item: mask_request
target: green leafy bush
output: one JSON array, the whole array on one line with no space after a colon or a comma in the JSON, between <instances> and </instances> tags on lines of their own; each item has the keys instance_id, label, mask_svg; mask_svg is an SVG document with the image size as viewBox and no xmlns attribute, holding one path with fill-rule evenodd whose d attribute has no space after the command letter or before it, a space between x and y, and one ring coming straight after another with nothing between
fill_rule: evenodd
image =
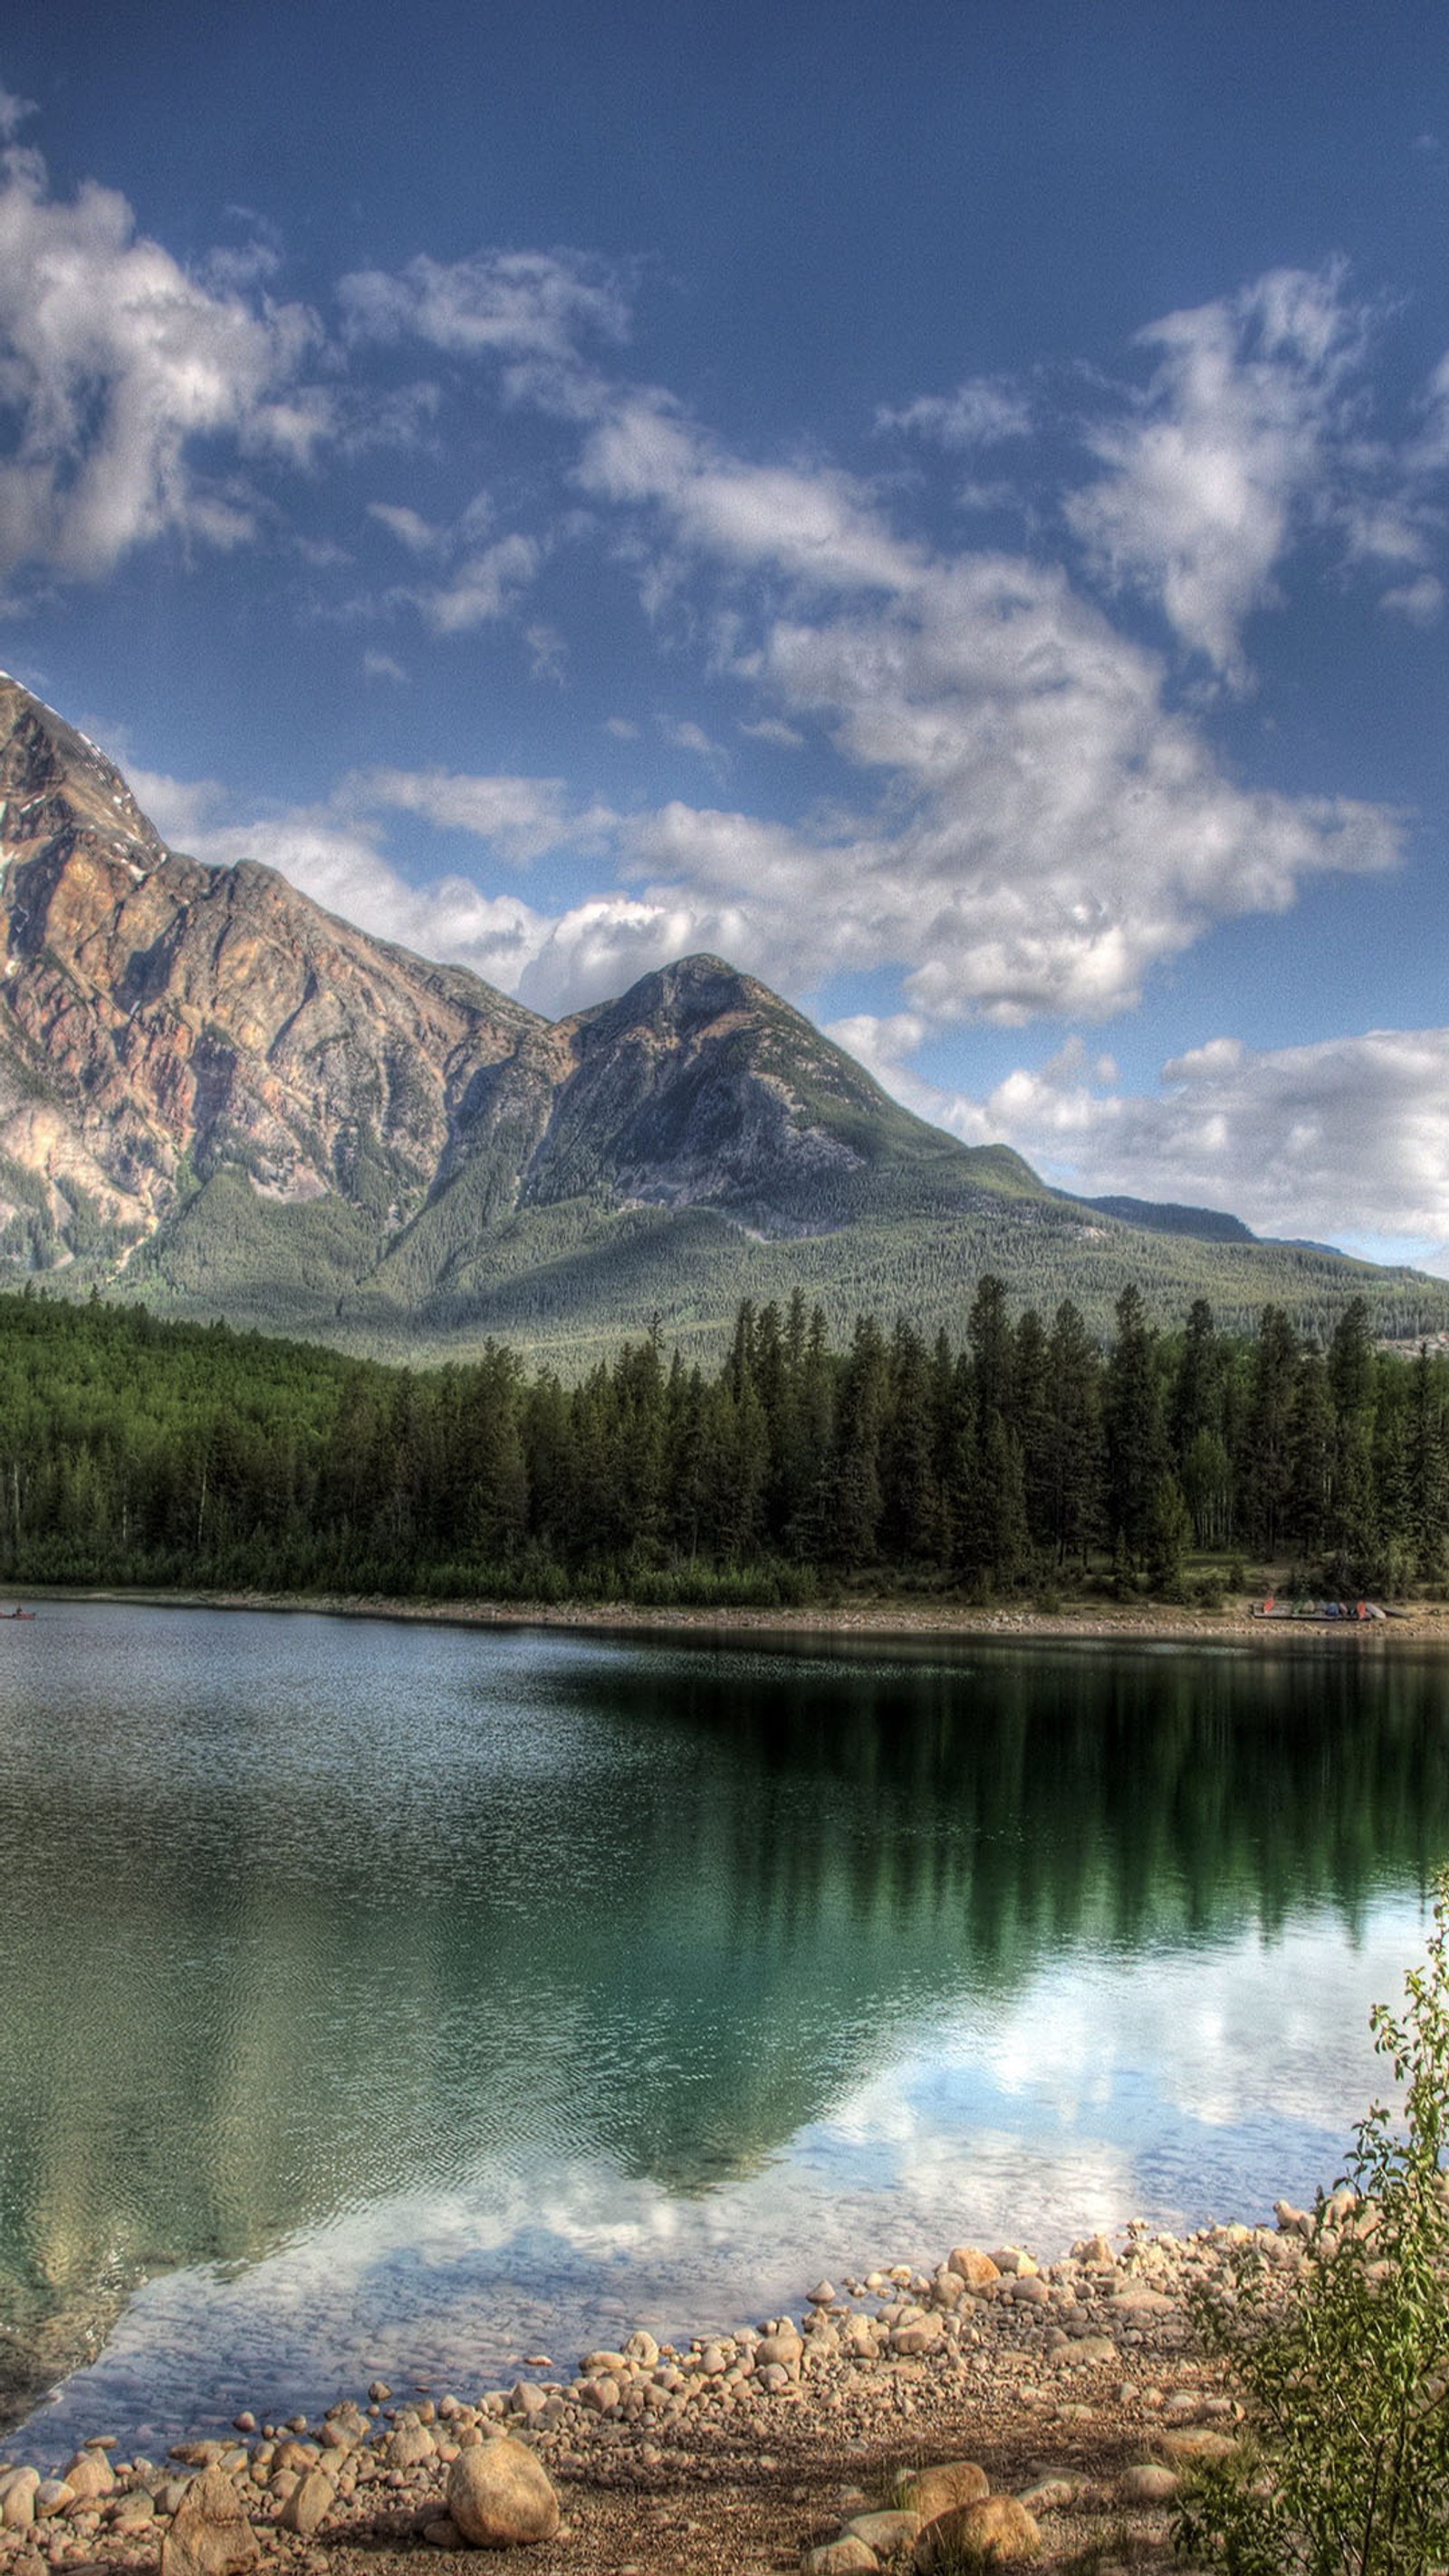
<instances>
[{"instance_id":1,"label":"green leafy bush","mask_svg":"<svg viewBox=\"0 0 1449 2576\"><path fill-rule=\"evenodd\" d=\"M1304 2269L1288 2283L1252 2244L1238 2250L1229 2291L1204 2294L1195 2304L1196 2323L1209 2347L1226 2358L1248 2406L1244 2441L1236 2456L1197 2473L1179 2515L1176 2538L1182 2552L1223 2565L1231 2576L1424 2576L1449 2564L1449 2209L1443 2165L1449 2114L1449 1879L1438 1880L1426 1960L1406 1977L1404 2010L1373 2009L1374 2040L1403 2092L1399 2113L1377 2103L1359 2127L1343 2186L1315 2208Z\"/></svg>"}]
</instances>

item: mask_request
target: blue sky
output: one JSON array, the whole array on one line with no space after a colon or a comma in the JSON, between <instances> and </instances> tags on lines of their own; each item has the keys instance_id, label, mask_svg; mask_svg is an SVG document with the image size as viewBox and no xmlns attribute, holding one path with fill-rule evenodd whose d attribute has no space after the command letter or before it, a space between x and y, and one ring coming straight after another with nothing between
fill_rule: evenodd
<instances>
[{"instance_id":1,"label":"blue sky","mask_svg":"<svg viewBox=\"0 0 1449 2576\"><path fill-rule=\"evenodd\" d=\"M465 964L552 1015L603 997L674 954L716 948L803 1004L911 1103L973 1142L1003 1136L1067 1186L1230 1205L1257 1226L1449 1266L1449 727L1449 15L1443 5L1309 6L802 5L333 8L65 0L0 38L0 661L118 755L168 838L208 859L260 856L364 927Z\"/></svg>"}]
</instances>

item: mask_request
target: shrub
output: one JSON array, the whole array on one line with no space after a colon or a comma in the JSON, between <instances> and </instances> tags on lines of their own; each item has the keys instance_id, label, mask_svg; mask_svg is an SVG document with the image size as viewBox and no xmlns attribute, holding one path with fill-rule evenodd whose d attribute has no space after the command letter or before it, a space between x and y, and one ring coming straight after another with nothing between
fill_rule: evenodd
<instances>
[{"instance_id":1,"label":"shrub","mask_svg":"<svg viewBox=\"0 0 1449 2576\"><path fill-rule=\"evenodd\" d=\"M1377 2103L1356 2130L1354 2151L1340 2190L1316 2205L1302 2274L1287 2285L1251 2244L1238 2250L1230 2289L1194 2301L1196 2322L1208 2346L1226 2358L1247 2402L1246 2437L1237 2456L1200 2472L1188 2489L1175 2534L1179 2548L1243 2576L1419 2576L1449 2563L1449 2204L1443 2167L1449 2116L1449 1878L1437 1881L1426 1961L1407 1975L1402 2016L1379 2004L1370 2018L1376 2041L1404 2095L1400 2114Z\"/></svg>"}]
</instances>

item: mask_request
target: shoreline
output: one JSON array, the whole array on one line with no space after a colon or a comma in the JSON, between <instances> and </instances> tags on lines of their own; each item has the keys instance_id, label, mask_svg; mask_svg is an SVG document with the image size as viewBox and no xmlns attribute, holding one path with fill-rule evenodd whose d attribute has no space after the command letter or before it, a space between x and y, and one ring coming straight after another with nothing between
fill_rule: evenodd
<instances>
[{"instance_id":1,"label":"shoreline","mask_svg":"<svg viewBox=\"0 0 1449 2576\"><path fill-rule=\"evenodd\" d=\"M817 2563L813 2576L908 2562L931 2495L899 2492L902 2478L950 2462L976 2462L993 2496L1015 2497L1038 2524L1041 2567L1065 2566L1095 2548L1102 2567L1168 2562L1172 2507L1183 2472L1232 2446L1237 2410L1197 2345L1186 2303L1194 2290L1223 2280L1235 2249L1250 2240L1288 2283L1305 2262L1304 2215L1279 2204L1277 2227L1210 2226L1182 2239L1133 2223L1042 2264L1017 2247L954 2247L929 2276L905 2263L814 2285L794 2314L672 2347L641 2329L563 2371L538 2355L530 2378L469 2393L420 2383L398 2393L381 2381L337 2402L320 2424L259 2422L246 2410L222 2439L176 2434L165 2460L120 2459L102 2427L51 2482L35 2466L45 2409L0 2446L0 2572L12 2576L101 2567L148 2576L172 2530L210 2494L250 2537L240 2558L316 2576L394 2576L431 2547L447 2566L466 2545L446 2513L448 2474L459 2453L506 2435L531 2453L554 2486L565 2521L522 2561L539 2576L614 2570L639 2576L763 2576L854 2539L855 2551Z\"/></svg>"},{"instance_id":2,"label":"shoreline","mask_svg":"<svg viewBox=\"0 0 1449 2576\"><path fill-rule=\"evenodd\" d=\"M1374 1621L1265 1620L1253 1614L1247 1597L1215 1611L1187 1606L1082 1602L1052 1611L1023 1607L927 1604L892 1595L871 1595L821 1608L646 1606L623 1601L550 1603L323 1593L311 1594L201 1588L42 1586L5 1597L32 1603L106 1603L125 1606L320 1616L481 1629L543 1628L607 1633L878 1638L885 1640L1025 1639L1046 1642L1225 1644L1274 1648L1285 1645L1430 1646L1449 1650L1449 1601L1420 1602Z\"/></svg>"}]
</instances>

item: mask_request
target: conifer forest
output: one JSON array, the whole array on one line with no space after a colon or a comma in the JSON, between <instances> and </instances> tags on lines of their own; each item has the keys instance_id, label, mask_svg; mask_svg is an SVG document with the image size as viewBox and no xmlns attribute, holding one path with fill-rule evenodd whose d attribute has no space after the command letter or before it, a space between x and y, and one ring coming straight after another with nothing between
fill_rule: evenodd
<instances>
[{"instance_id":1,"label":"conifer forest","mask_svg":"<svg viewBox=\"0 0 1449 2576\"><path fill-rule=\"evenodd\" d=\"M12 1587L90 1583L543 1600L615 1596L643 1602L805 1602L850 1587L1042 1599L1079 1588L1204 1600L1252 1568L1275 1567L1290 1586L1388 1592L1442 1585L1449 1556L1449 1359L1425 1345L1413 1357L1375 1348L1364 1307L1350 1307L1323 1346L1304 1341L1273 1305L1250 1337L1220 1333L1205 1302L1175 1331L1158 1330L1135 1287L1124 1291L1104 1347L1068 1300L1049 1318L1011 1311L999 1281L980 1281L962 1348L865 1314L838 1348L817 1309L741 1305L719 1370L685 1364L650 1330L572 1386L497 1346L473 1363L417 1372L224 1328L159 1323L143 1309L22 1295L0 1298L0 1577Z\"/></svg>"}]
</instances>

